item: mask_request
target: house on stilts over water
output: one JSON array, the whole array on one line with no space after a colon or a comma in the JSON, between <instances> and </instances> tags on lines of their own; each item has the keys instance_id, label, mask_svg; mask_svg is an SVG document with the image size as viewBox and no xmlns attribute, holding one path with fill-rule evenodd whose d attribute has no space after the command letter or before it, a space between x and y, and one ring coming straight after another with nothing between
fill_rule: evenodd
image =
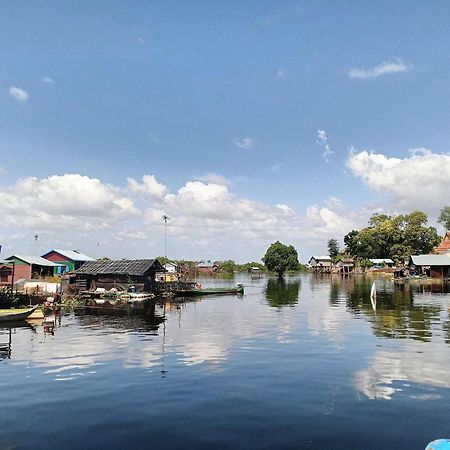
<instances>
[{"instance_id":1,"label":"house on stilts over water","mask_svg":"<svg viewBox=\"0 0 450 450\"><path fill-rule=\"evenodd\" d=\"M88 291L92 292L99 288L109 291L113 288L119 291L127 291L132 288L136 292L153 292L157 290L156 273L165 272L165 269L157 259L146 259L132 260L124 259L115 261L107 260L86 261L80 268L75 271L75 282L80 292L84 292Z\"/></svg>"}]
</instances>

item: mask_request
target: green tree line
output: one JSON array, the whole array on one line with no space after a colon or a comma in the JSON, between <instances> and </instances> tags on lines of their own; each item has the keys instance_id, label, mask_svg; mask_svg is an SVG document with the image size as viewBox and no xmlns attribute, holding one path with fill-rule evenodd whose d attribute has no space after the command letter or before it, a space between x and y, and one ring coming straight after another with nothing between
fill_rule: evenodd
<instances>
[{"instance_id":1,"label":"green tree line","mask_svg":"<svg viewBox=\"0 0 450 450\"><path fill-rule=\"evenodd\" d=\"M345 252L348 256L364 259L373 258L391 258L397 263L402 263L407 261L412 254L426 254L431 252L433 248L439 244L441 239L434 227L428 225L428 217L423 211L414 211L409 214L401 215L375 214L370 218L368 226L360 230L353 230L344 236ZM446 215L442 215L442 222L449 219Z\"/></svg>"}]
</instances>

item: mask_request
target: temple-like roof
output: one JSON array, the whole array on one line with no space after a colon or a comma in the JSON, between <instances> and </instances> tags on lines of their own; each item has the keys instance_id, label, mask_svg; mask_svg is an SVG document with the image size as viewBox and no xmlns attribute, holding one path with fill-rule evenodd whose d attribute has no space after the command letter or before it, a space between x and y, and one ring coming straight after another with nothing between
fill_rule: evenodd
<instances>
[{"instance_id":1,"label":"temple-like roof","mask_svg":"<svg viewBox=\"0 0 450 450\"><path fill-rule=\"evenodd\" d=\"M433 249L433 253L441 254L445 253L450 252L450 230L448 233L447 231L441 242L438 246Z\"/></svg>"}]
</instances>

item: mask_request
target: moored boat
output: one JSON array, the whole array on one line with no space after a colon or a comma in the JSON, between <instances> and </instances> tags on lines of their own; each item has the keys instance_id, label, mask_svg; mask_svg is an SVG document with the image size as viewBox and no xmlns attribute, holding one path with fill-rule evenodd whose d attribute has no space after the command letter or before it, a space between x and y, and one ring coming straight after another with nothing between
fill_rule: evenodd
<instances>
[{"instance_id":1,"label":"moored boat","mask_svg":"<svg viewBox=\"0 0 450 450\"><path fill-rule=\"evenodd\" d=\"M238 284L238 285L234 287L210 288L206 288L198 287L191 289L187 289L175 290L174 292L176 296L198 296L218 294L244 294L244 287L242 284Z\"/></svg>"},{"instance_id":2,"label":"moored boat","mask_svg":"<svg viewBox=\"0 0 450 450\"><path fill-rule=\"evenodd\" d=\"M24 309L26 308L14 309L0 309L0 322L16 321L23 320L30 316L38 307L39 305L33 306L35 307Z\"/></svg>"}]
</instances>

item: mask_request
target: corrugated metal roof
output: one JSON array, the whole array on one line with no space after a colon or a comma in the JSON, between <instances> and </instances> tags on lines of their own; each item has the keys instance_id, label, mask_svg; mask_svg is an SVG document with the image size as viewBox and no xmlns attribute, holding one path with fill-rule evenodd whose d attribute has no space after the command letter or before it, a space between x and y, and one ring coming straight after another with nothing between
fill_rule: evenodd
<instances>
[{"instance_id":1,"label":"corrugated metal roof","mask_svg":"<svg viewBox=\"0 0 450 450\"><path fill-rule=\"evenodd\" d=\"M414 265L419 266L450 266L450 254L429 254L427 255L411 255L411 259Z\"/></svg>"},{"instance_id":2,"label":"corrugated metal roof","mask_svg":"<svg viewBox=\"0 0 450 450\"><path fill-rule=\"evenodd\" d=\"M214 267L216 265L211 261L200 261L197 265L197 267L201 267L210 268Z\"/></svg>"},{"instance_id":3,"label":"corrugated metal roof","mask_svg":"<svg viewBox=\"0 0 450 450\"><path fill-rule=\"evenodd\" d=\"M380 264L384 263L388 264L392 264L394 263L392 259L387 258L383 259L377 258L373 258L368 260L374 264Z\"/></svg>"},{"instance_id":4,"label":"corrugated metal roof","mask_svg":"<svg viewBox=\"0 0 450 450\"><path fill-rule=\"evenodd\" d=\"M49 253L54 252L58 253L67 258L73 261L81 262L86 261L94 261L94 259L86 255L75 250L53 249L42 256L45 256L49 254Z\"/></svg>"},{"instance_id":5,"label":"corrugated metal roof","mask_svg":"<svg viewBox=\"0 0 450 450\"><path fill-rule=\"evenodd\" d=\"M92 275L105 274L129 275L136 276L140 276L149 270L166 271L157 259L128 260L124 259L125 260L112 261L108 260L90 261L85 262L79 269L75 271L78 274Z\"/></svg>"},{"instance_id":6,"label":"corrugated metal roof","mask_svg":"<svg viewBox=\"0 0 450 450\"><path fill-rule=\"evenodd\" d=\"M341 262L345 264L353 264L354 262L354 260L350 258L342 258L337 261L340 262Z\"/></svg>"},{"instance_id":7,"label":"corrugated metal roof","mask_svg":"<svg viewBox=\"0 0 450 450\"><path fill-rule=\"evenodd\" d=\"M20 255L15 254L17 255L13 255L6 260L10 260L14 258L15 258L19 259L29 264L43 266L54 267L58 267L62 265L58 264L57 264L38 256Z\"/></svg>"},{"instance_id":8,"label":"corrugated metal roof","mask_svg":"<svg viewBox=\"0 0 450 450\"><path fill-rule=\"evenodd\" d=\"M331 261L331 258L328 256L312 256L311 259L313 258L317 261Z\"/></svg>"}]
</instances>

